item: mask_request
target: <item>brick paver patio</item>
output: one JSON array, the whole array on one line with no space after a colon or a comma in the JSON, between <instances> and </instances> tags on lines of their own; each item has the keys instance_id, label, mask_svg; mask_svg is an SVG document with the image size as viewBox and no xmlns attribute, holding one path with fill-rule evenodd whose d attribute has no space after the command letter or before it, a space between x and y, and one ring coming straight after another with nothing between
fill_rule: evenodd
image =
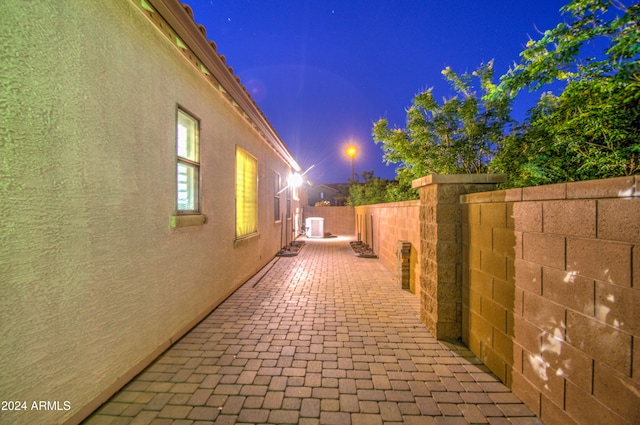
<instances>
[{"instance_id":1,"label":"brick paver patio","mask_svg":"<svg viewBox=\"0 0 640 425\"><path fill-rule=\"evenodd\" d=\"M377 260L354 257L346 238L308 240L298 257L277 257L123 389L84 422L89 425L124 424L194 424L435 424L443 425L486 424L542 424L528 408L489 372L487 368L463 346L440 342L434 339L419 320L419 301L414 295L402 290L394 275Z\"/></svg>"}]
</instances>

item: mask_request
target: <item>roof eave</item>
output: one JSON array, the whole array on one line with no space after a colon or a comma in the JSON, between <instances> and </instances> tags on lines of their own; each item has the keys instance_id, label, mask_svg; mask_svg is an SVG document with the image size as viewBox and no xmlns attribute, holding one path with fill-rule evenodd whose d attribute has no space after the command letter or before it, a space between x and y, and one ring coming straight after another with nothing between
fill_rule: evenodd
<instances>
[{"instance_id":1,"label":"roof eave","mask_svg":"<svg viewBox=\"0 0 640 425\"><path fill-rule=\"evenodd\" d=\"M187 10L188 5L183 4L176 0L145 0L152 5L182 40L193 52L248 118L264 136L267 141L289 164L296 172L300 172L301 168L257 105L247 92L245 88L241 83L239 77L234 75L232 68L226 65L224 56L218 54L213 43L207 40L204 27L197 24Z\"/></svg>"}]
</instances>

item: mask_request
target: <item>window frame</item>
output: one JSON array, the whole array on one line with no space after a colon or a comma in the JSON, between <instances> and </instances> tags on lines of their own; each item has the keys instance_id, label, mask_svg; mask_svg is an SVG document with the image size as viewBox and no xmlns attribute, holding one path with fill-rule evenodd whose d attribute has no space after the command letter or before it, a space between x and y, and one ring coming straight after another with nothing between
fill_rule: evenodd
<instances>
[{"instance_id":1,"label":"window frame","mask_svg":"<svg viewBox=\"0 0 640 425\"><path fill-rule=\"evenodd\" d=\"M175 155L176 161L174 169L176 173L175 178L176 185L175 204L176 215L196 215L201 213L201 177L202 179L200 156L200 138L201 120L189 111L179 105L176 109L176 118ZM181 192L180 188L181 182L179 181L180 175L179 169L181 165L193 171L196 175L191 178L187 177L188 192L194 192L191 197L193 204L193 208L189 209L180 209L181 204L179 196ZM194 128L193 141L187 141L187 156L181 156L180 137L180 116L192 122Z\"/></svg>"},{"instance_id":2,"label":"window frame","mask_svg":"<svg viewBox=\"0 0 640 425\"><path fill-rule=\"evenodd\" d=\"M274 180L274 222L282 222L281 211L281 196L280 198L281 193L282 179L281 175L277 172L273 170Z\"/></svg>"}]
</instances>

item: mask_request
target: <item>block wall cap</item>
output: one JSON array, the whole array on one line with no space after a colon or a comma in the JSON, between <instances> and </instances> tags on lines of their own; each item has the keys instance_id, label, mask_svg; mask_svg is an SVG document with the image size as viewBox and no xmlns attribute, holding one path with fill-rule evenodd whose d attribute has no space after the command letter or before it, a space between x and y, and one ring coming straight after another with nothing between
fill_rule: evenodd
<instances>
[{"instance_id":1,"label":"block wall cap","mask_svg":"<svg viewBox=\"0 0 640 425\"><path fill-rule=\"evenodd\" d=\"M418 188L433 184L492 184L503 183L507 181L507 177L506 174L432 174L427 176L417 179L412 182L412 188Z\"/></svg>"},{"instance_id":2,"label":"block wall cap","mask_svg":"<svg viewBox=\"0 0 640 425\"><path fill-rule=\"evenodd\" d=\"M485 203L508 202L517 202L522 201L522 188L515 188L517 189L496 190L496 191L473 193L461 195L460 202L464 204Z\"/></svg>"},{"instance_id":3,"label":"block wall cap","mask_svg":"<svg viewBox=\"0 0 640 425\"><path fill-rule=\"evenodd\" d=\"M361 205L354 207L349 207L354 209L358 212L369 209L374 209L397 208L404 208L420 206L420 199L414 200L393 202L385 203L373 204Z\"/></svg>"},{"instance_id":4,"label":"block wall cap","mask_svg":"<svg viewBox=\"0 0 640 425\"><path fill-rule=\"evenodd\" d=\"M628 197L638 196L637 191L637 186L638 176L627 176L623 177L575 182L567 183L567 199L613 198Z\"/></svg>"}]
</instances>

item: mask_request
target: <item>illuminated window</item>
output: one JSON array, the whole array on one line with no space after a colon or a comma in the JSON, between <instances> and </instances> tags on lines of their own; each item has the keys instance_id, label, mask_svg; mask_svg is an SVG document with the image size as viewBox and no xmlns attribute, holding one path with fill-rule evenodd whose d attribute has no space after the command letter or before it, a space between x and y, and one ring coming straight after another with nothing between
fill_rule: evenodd
<instances>
[{"instance_id":1,"label":"illuminated window","mask_svg":"<svg viewBox=\"0 0 640 425\"><path fill-rule=\"evenodd\" d=\"M274 196L274 220L277 221L281 220L280 211L280 201L281 181L281 177L278 173L274 172L274 191L275 195Z\"/></svg>"},{"instance_id":2,"label":"illuminated window","mask_svg":"<svg viewBox=\"0 0 640 425\"><path fill-rule=\"evenodd\" d=\"M242 148L238 147L236 149L236 237L241 238L257 232L258 228L258 219L257 164L257 159Z\"/></svg>"},{"instance_id":3,"label":"illuminated window","mask_svg":"<svg viewBox=\"0 0 640 425\"><path fill-rule=\"evenodd\" d=\"M177 207L178 213L198 213L200 208L199 197L199 176L200 172L199 153L199 122L184 111L178 109L177 118L177 131L176 135L177 141L176 145L177 153Z\"/></svg>"}]
</instances>

